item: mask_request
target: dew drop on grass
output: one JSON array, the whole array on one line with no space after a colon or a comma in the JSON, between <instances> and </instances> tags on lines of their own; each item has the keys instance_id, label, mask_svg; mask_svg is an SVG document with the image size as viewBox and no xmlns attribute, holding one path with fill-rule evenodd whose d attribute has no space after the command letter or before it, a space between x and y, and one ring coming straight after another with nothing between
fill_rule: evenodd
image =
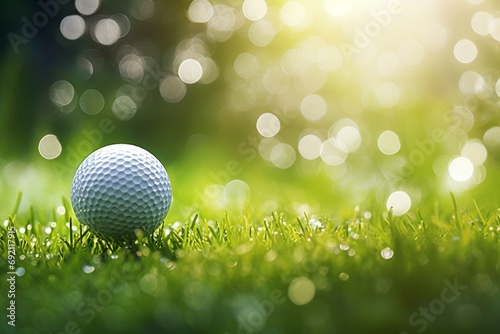
<instances>
[{"instance_id":1,"label":"dew drop on grass","mask_svg":"<svg viewBox=\"0 0 500 334\"><path fill-rule=\"evenodd\" d=\"M392 258L394 254L394 251L388 247L386 248L384 248L381 252L381 256L385 259L387 260Z\"/></svg>"},{"instance_id":2,"label":"dew drop on grass","mask_svg":"<svg viewBox=\"0 0 500 334\"><path fill-rule=\"evenodd\" d=\"M350 246L347 244L341 243L343 244L340 244L339 248L344 251L345 251L349 250Z\"/></svg>"},{"instance_id":3,"label":"dew drop on grass","mask_svg":"<svg viewBox=\"0 0 500 334\"><path fill-rule=\"evenodd\" d=\"M118 259L120 257L116 254L112 254L111 253L110 258L114 260L114 259Z\"/></svg>"},{"instance_id":4,"label":"dew drop on grass","mask_svg":"<svg viewBox=\"0 0 500 334\"><path fill-rule=\"evenodd\" d=\"M57 214L62 216L63 215L67 212L66 211L65 207L61 205L62 206L58 206L56 210Z\"/></svg>"},{"instance_id":5,"label":"dew drop on grass","mask_svg":"<svg viewBox=\"0 0 500 334\"><path fill-rule=\"evenodd\" d=\"M84 265L82 268L83 272L88 274L92 273L95 269L95 267L93 266L88 265Z\"/></svg>"}]
</instances>

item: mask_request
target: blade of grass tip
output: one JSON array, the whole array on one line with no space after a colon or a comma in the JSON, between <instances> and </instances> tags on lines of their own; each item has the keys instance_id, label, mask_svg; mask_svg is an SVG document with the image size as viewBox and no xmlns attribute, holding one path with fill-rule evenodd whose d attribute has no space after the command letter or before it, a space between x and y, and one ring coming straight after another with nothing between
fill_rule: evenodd
<instances>
[{"instance_id":1,"label":"blade of grass tip","mask_svg":"<svg viewBox=\"0 0 500 334\"><path fill-rule=\"evenodd\" d=\"M165 227L165 221L163 220L160 226L160 227L157 240L156 239L157 244L157 248L160 249L163 244L164 235Z\"/></svg>"},{"instance_id":2,"label":"blade of grass tip","mask_svg":"<svg viewBox=\"0 0 500 334\"><path fill-rule=\"evenodd\" d=\"M194 227L196 231L199 238L199 244L202 245L203 237L201 229L201 224L195 224Z\"/></svg>"},{"instance_id":3,"label":"blade of grass tip","mask_svg":"<svg viewBox=\"0 0 500 334\"><path fill-rule=\"evenodd\" d=\"M218 232L219 242L219 243L221 246L224 242L224 236L225 232L223 225L222 227L223 222L221 221L224 219L218 220L220 219L216 219L215 222L215 224L217 227L216 231Z\"/></svg>"},{"instance_id":4,"label":"blade of grass tip","mask_svg":"<svg viewBox=\"0 0 500 334\"><path fill-rule=\"evenodd\" d=\"M270 243L274 243L274 239L271 232L269 228L266 220L264 218L264 223L266 234L268 235L269 239L272 242Z\"/></svg>"},{"instance_id":5,"label":"blade of grass tip","mask_svg":"<svg viewBox=\"0 0 500 334\"><path fill-rule=\"evenodd\" d=\"M460 236L462 235L462 223L460 218L456 201L455 197L452 192L450 192L451 200L452 198L452 203L454 208L455 218L455 224L457 229Z\"/></svg>"},{"instance_id":6,"label":"blade of grass tip","mask_svg":"<svg viewBox=\"0 0 500 334\"><path fill-rule=\"evenodd\" d=\"M245 214L244 219L245 236L249 239L252 237L252 233L251 229L250 218L247 214L246 216Z\"/></svg>"},{"instance_id":7,"label":"blade of grass tip","mask_svg":"<svg viewBox=\"0 0 500 334\"><path fill-rule=\"evenodd\" d=\"M197 213L192 217L191 222L191 224L187 225L186 223L184 230L184 236L186 243L187 247L191 245L194 238L193 239L195 225L197 221L198 217L198 213Z\"/></svg>"},{"instance_id":8,"label":"blade of grass tip","mask_svg":"<svg viewBox=\"0 0 500 334\"><path fill-rule=\"evenodd\" d=\"M87 230L83 231L83 227L81 224L79 228L80 230L80 232L78 237L75 243L75 248L79 242L82 248L83 246L83 240L84 236L88 233L89 230Z\"/></svg>"},{"instance_id":9,"label":"blade of grass tip","mask_svg":"<svg viewBox=\"0 0 500 334\"><path fill-rule=\"evenodd\" d=\"M63 240L63 242L68 248L70 252L72 252L71 249L71 244L65 239L60 236L59 237L62 242Z\"/></svg>"},{"instance_id":10,"label":"blade of grass tip","mask_svg":"<svg viewBox=\"0 0 500 334\"><path fill-rule=\"evenodd\" d=\"M157 241L159 237L158 236L159 231L158 227L155 231L148 236L148 246L150 249L150 250L154 252L155 251L158 249L157 246Z\"/></svg>"},{"instance_id":11,"label":"blade of grass tip","mask_svg":"<svg viewBox=\"0 0 500 334\"><path fill-rule=\"evenodd\" d=\"M280 231L283 237L284 235L285 237L285 233L283 227L283 217L278 215L277 212L274 212L273 215L273 219L275 223L275 224Z\"/></svg>"},{"instance_id":12,"label":"blade of grass tip","mask_svg":"<svg viewBox=\"0 0 500 334\"><path fill-rule=\"evenodd\" d=\"M219 238L219 236L213 227L207 224L208 227L211 232L213 237L212 238L212 239L216 239L215 240L219 246L220 245L221 245Z\"/></svg>"},{"instance_id":13,"label":"blade of grass tip","mask_svg":"<svg viewBox=\"0 0 500 334\"><path fill-rule=\"evenodd\" d=\"M31 204L30 209L30 222L32 225L34 231L35 229L35 215L34 208Z\"/></svg>"},{"instance_id":14,"label":"blade of grass tip","mask_svg":"<svg viewBox=\"0 0 500 334\"><path fill-rule=\"evenodd\" d=\"M480 218L482 225L481 227L484 227L486 225L486 221L479 208L477 203L475 199L473 199L473 202L477 212Z\"/></svg>"},{"instance_id":15,"label":"blade of grass tip","mask_svg":"<svg viewBox=\"0 0 500 334\"><path fill-rule=\"evenodd\" d=\"M297 221L299 225L300 228L305 236L306 232L302 223L299 216L298 218L297 216Z\"/></svg>"},{"instance_id":16,"label":"blade of grass tip","mask_svg":"<svg viewBox=\"0 0 500 334\"><path fill-rule=\"evenodd\" d=\"M308 229L308 232L312 231L311 230L311 225L309 223L310 219L306 212L304 211L305 224L307 229Z\"/></svg>"},{"instance_id":17,"label":"blade of grass tip","mask_svg":"<svg viewBox=\"0 0 500 334\"><path fill-rule=\"evenodd\" d=\"M356 205L353 211L353 213L351 217L351 222L354 223L356 222L358 217L359 217L360 210L360 206L358 205Z\"/></svg>"},{"instance_id":18,"label":"blade of grass tip","mask_svg":"<svg viewBox=\"0 0 500 334\"><path fill-rule=\"evenodd\" d=\"M16 225L14 225L15 217L12 217L10 216L8 217L9 225L14 226ZM16 246L18 247L20 243L17 235L17 231L14 227L16 233L14 233L15 243L16 241Z\"/></svg>"},{"instance_id":19,"label":"blade of grass tip","mask_svg":"<svg viewBox=\"0 0 500 334\"><path fill-rule=\"evenodd\" d=\"M424 231L424 232L426 231L426 227L425 222L421 213L419 209L416 210L418 215L420 219L420 224L421 224ZM410 222L410 226L412 226L412 227L416 232L417 230L411 222L411 218L409 221Z\"/></svg>"},{"instance_id":20,"label":"blade of grass tip","mask_svg":"<svg viewBox=\"0 0 500 334\"><path fill-rule=\"evenodd\" d=\"M22 199L23 193L22 191L18 191L14 205L14 207L11 214L13 217L17 215Z\"/></svg>"},{"instance_id":21,"label":"blade of grass tip","mask_svg":"<svg viewBox=\"0 0 500 334\"><path fill-rule=\"evenodd\" d=\"M190 229L193 230L197 221L199 215L197 212L192 219Z\"/></svg>"},{"instance_id":22,"label":"blade of grass tip","mask_svg":"<svg viewBox=\"0 0 500 334\"><path fill-rule=\"evenodd\" d=\"M97 239L97 243L100 247L100 252L98 253L104 253L106 251L106 247L104 243L103 243L101 239Z\"/></svg>"},{"instance_id":23,"label":"blade of grass tip","mask_svg":"<svg viewBox=\"0 0 500 334\"><path fill-rule=\"evenodd\" d=\"M222 213L222 217L219 222L221 234L221 242L222 244L226 243L230 245L229 234L229 218L227 214L227 210Z\"/></svg>"},{"instance_id":24,"label":"blade of grass tip","mask_svg":"<svg viewBox=\"0 0 500 334\"><path fill-rule=\"evenodd\" d=\"M171 242L174 249L181 248L183 243L183 238L180 236L179 236L177 232L172 229L168 236L167 237L167 242L169 241Z\"/></svg>"},{"instance_id":25,"label":"blade of grass tip","mask_svg":"<svg viewBox=\"0 0 500 334\"><path fill-rule=\"evenodd\" d=\"M70 243L71 247L70 251L73 251L74 247L73 249L73 238L72 217L70 217L69 220L70 237Z\"/></svg>"}]
</instances>

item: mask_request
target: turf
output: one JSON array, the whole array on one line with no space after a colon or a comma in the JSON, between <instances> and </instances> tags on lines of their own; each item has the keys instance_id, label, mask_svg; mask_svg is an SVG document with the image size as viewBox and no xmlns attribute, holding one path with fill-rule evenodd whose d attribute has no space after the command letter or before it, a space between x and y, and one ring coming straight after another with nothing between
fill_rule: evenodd
<instances>
[{"instance_id":1,"label":"turf","mask_svg":"<svg viewBox=\"0 0 500 334\"><path fill-rule=\"evenodd\" d=\"M166 222L150 237L139 236L138 242L127 245L101 240L74 220L69 204L64 199L64 212L55 209L52 217L42 217L33 206L27 215L15 216L22 196L20 193L10 217L0 227L0 259L3 268L7 267L8 230L15 226L15 251L18 274L15 281L16 333L213 333L498 333L500 313L500 210L497 206L481 207L475 202L457 204L452 194L448 200L452 209L441 212L438 207L424 212L413 210L401 217L393 217L391 213L381 209L355 207L346 215L317 216L310 213L295 217L287 213L232 215L225 213L209 216L195 214L184 222ZM2 321L2 333L14 329ZM2 309L7 308L2 295Z\"/></svg>"}]
</instances>

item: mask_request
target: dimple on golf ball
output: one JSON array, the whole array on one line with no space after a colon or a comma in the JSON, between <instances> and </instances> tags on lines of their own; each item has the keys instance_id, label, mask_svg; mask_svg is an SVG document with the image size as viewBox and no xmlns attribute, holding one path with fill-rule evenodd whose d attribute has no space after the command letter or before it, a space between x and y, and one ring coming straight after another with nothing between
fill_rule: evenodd
<instances>
[{"instance_id":1,"label":"dimple on golf ball","mask_svg":"<svg viewBox=\"0 0 500 334\"><path fill-rule=\"evenodd\" d=\"M128 240L136 238L138 230L145 235L149 235L154 232L164 219L170 207L172 200L171 184L167 172L159 160L149 152L137 146L126 144L114 144L99 149L90 154L77 169L72 183L71 200L76 217L81 223L87 225L98 237Z\"/></svg>"}]
</instances>

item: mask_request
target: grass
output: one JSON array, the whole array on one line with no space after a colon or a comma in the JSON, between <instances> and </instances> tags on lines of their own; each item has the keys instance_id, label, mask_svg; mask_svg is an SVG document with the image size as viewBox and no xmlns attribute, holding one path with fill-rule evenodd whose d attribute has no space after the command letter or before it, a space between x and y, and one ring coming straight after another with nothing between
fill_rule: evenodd
<instances>
[{"instance_id":1,"label":"grass","mask_svg":"<svg viewBox=\"0 0 500 334\"><path fill-rule=\"evenodd\" d=\"M9 226L15 225L16 267L24 269L16 279L16 333L88 333L95 331L110 333L387 333L472 333L497 333L500 328L500 294L498 285L500 281L500 211L498 207L480 208L476 202L466 204L468 210L458 207L452 195L453 210L441 213L436 209L428 212L412 211L400 218L377 208L355 207L348 215L323 217L305 214L299 218L275 212L266 217L253 215L233 216L223 212L216 218L195 214L184 222L164 223L151 237L140 237L134 244L124 245L98 239L91 232L74 220L69 204L63 199L65 211L54 212L50 219L38 217L37 208L31 208L28 215L15 215L22 197L19 193L12 215L0 227L1 264L7 261L7 238ZM13 329L2 322L2 332Z\"/></svg>"}]
</instances>

